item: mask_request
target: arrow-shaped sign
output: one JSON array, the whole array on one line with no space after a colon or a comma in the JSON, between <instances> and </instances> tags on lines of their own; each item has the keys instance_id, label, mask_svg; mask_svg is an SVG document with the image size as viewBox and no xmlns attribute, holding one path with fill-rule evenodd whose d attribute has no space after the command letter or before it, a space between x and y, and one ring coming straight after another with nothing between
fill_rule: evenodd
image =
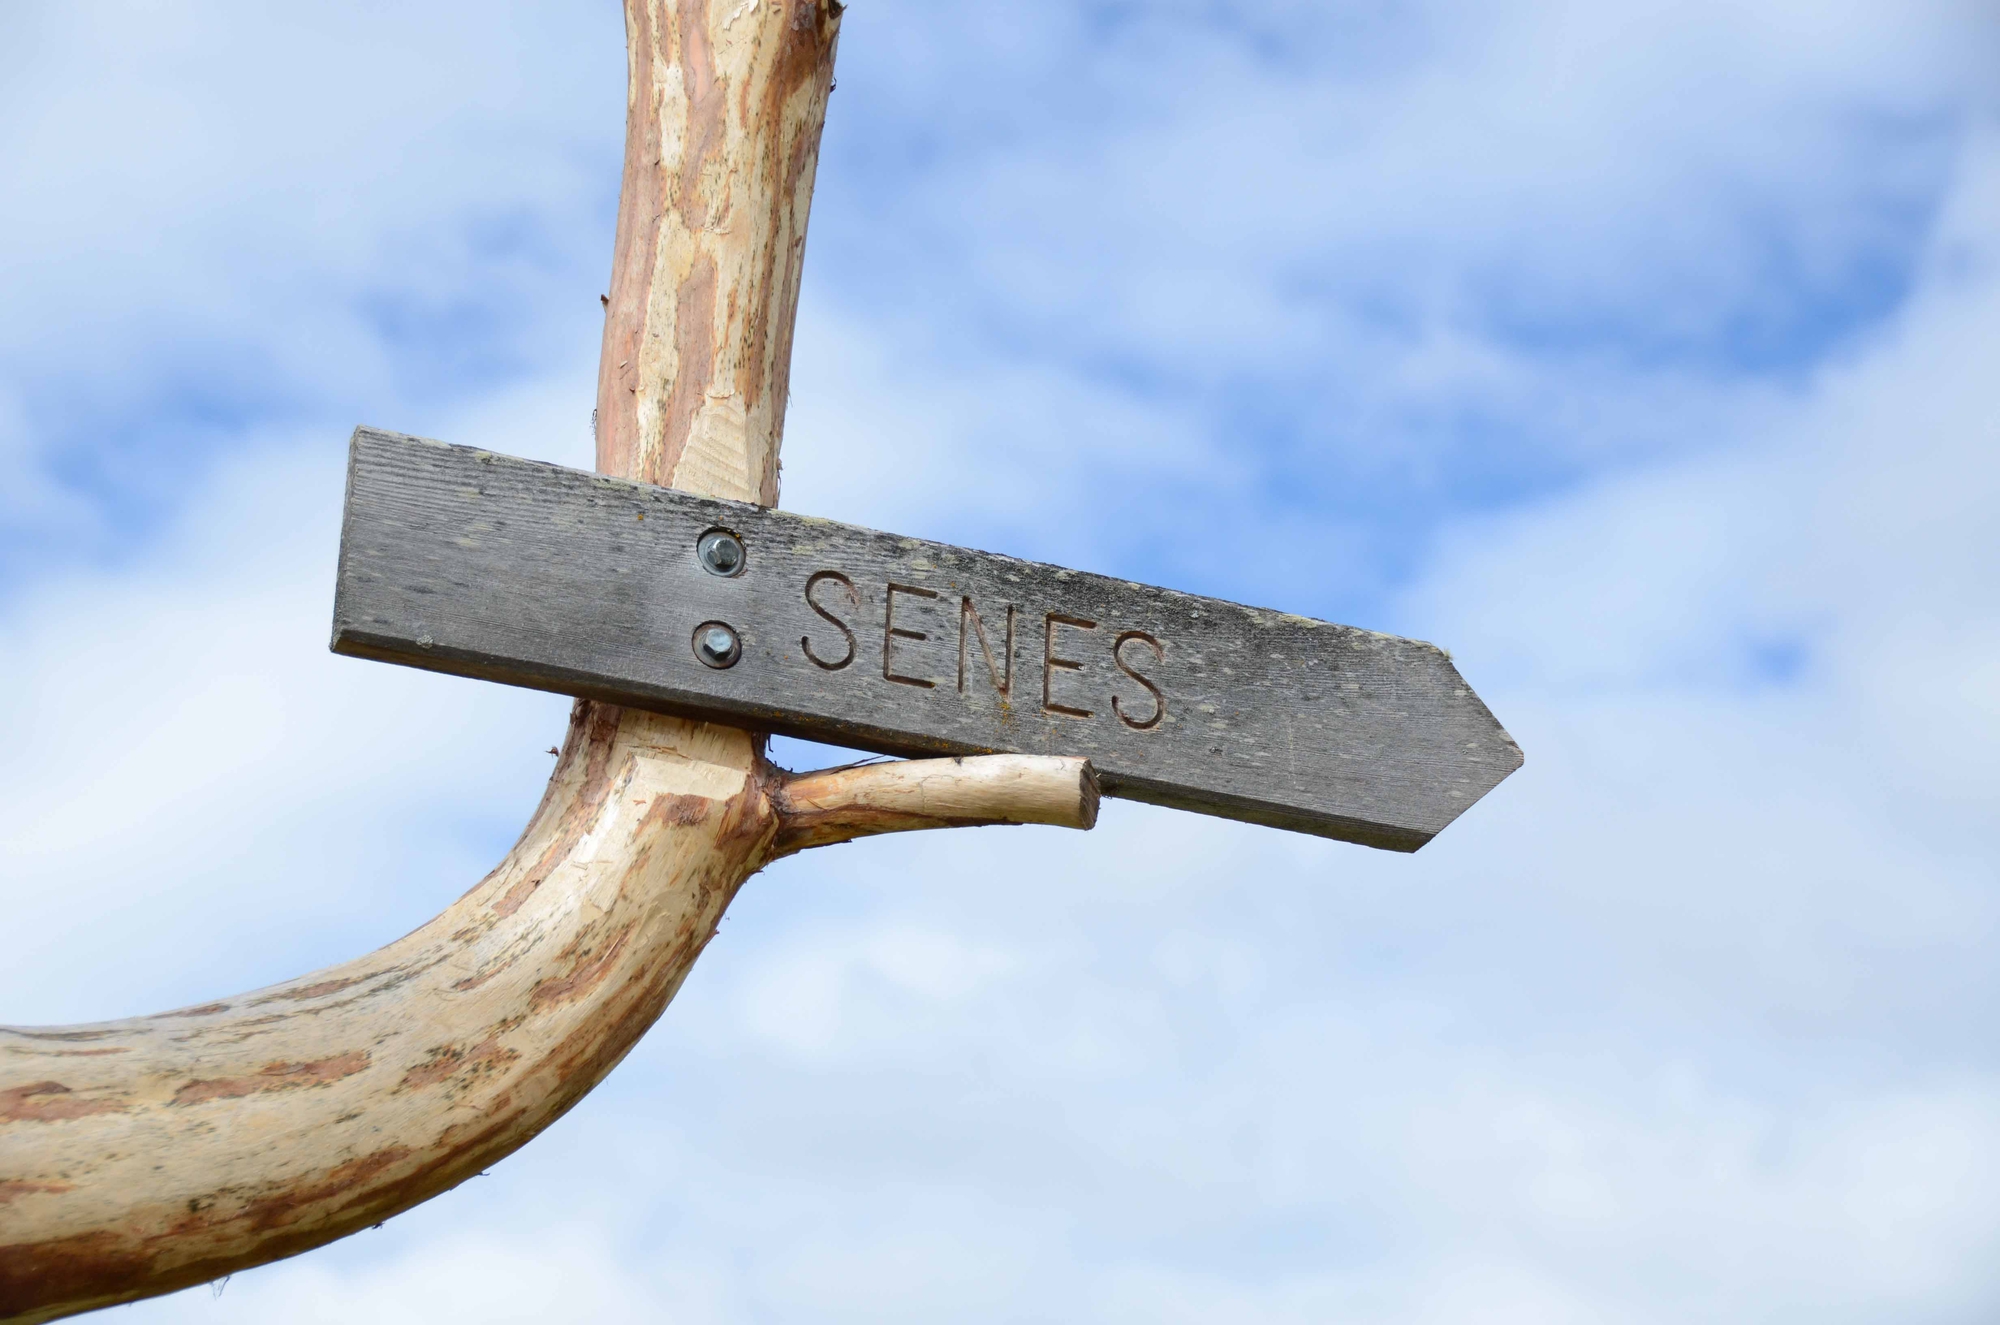
<instances>
[{"instance_id":1,"label":"arrow-shaped sign","mask_svg":"<svg viewBox=\"0 0 2000 1325\"><path fill-rule=\"evenodd\" d=\"M1436 646L1311 619L366 428L353 436L333 631L334 651L902 755L1018 752L1088 756L1106 794L1413 852L1521 764L1520 750Z\"/></svg>"}]
</instances>

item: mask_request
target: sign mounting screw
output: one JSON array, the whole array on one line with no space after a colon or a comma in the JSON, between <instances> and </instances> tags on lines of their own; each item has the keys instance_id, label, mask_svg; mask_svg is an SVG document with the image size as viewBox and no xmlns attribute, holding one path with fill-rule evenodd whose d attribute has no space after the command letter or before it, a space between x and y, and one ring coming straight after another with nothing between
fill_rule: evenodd
<instances>
[{"instance_id":1,"label":"sign mounting screw","mask_svg":"<svg viewBox=\"0 0 2000 1325\"><path fill-rule=\"evenodd\" d=\"M711 621L698 626L694 632L693 645L697 658L708 667L720 670L732 667L741 658L741 642L735 630L725 623Z\"/></svg>"},{"instance_id":2,"label":"sign mounting screw","mask_svg":"<svg viewBox=\"0 0 2000 1325\"><path fill-rule=\"evenodd\" d=\"M725 577L733 577L741 572L747 560L746 550L738 537L727 529L713 529L701 535L697 543L697 556L704 568L714 575Z\"/></svg>"}]
</instances>

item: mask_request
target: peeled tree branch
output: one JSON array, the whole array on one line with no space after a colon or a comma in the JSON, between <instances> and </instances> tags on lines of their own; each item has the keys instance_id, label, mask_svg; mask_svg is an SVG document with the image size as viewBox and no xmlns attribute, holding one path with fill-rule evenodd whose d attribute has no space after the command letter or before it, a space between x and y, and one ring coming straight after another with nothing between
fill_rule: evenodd
<instances>
[{"instance_id":1,"label":"peeled tree branch","mask_svg":"<svg viewBox=\"0 0 2000 1325\"><path fill-rule=\"evenodd\" d=\"M754 732L579 701L547 792L515 848L484 880L428 925L364 958L256 992L142 1019L73 1027L0 1028L0 1321L42 1321L179 1289L328 1243L446 1191L526 1143L599 1083L662 1013L747 877L781 856L877 833L989 823L1093 824L1098 790L1087 762L1015 755L868 765L795 776L770 765ZM604 472L710 495L774 504L804 238L840 20L833 0L627 0L629 129L600 377L598 466Z\"/></svg>"}]
</instances>

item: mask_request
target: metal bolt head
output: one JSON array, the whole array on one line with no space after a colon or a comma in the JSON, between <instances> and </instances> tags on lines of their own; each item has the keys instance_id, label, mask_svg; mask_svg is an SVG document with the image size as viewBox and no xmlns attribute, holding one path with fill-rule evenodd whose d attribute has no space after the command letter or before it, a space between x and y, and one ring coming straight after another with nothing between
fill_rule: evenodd
<instances>
[{"instance_id":1,"label":"metal bolt head","mask_svg":"<svg viewBox=\"0 0 2000 1325\"><path fill-rule=\"evenodd\" d=\"M727 624L719 622L707 622L697 627L693 636L693 648L698 659L707 666L719 670L732 667L741 657L741 642L735 630Z\"/></svg>"},{"instance_id":2,"label":"metal bolt head","mask_svg":"<svg viewBox=\"0 0 2000 1325\"><path fill-rule=\"evenodd\" d=\"M735 576L741 572L747 560L746 550L738 537L727 530L715 529L702 534L697 543L697 556L703 567L712 574L725 577Z\"/></svg>"}]
</instances>

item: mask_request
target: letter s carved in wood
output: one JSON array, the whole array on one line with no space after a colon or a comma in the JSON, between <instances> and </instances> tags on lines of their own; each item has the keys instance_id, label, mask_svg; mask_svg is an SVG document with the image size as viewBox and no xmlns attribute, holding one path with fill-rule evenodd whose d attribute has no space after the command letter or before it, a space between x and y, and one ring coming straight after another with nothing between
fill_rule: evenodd
<instances>
[{"instance_id":1,"label":"letter s carved in wood","mask_svg":"<svg viewBox=\"0 0 2000 1325\"><path fill-rule=\"evenodd\" d=\"M813 650L808 636L801 636L801 647L808 660L823 670L832 671L841 670L852 664L856 655L857 641L850 627L815 599L815 591L821 584L829 581L836 582L845 588L854 607L858 609L860 605L858 592L850 578L838 571L825 570L814 573L807 581L804 593L807 604L822 618L836 627L846 639L846 654L838 661L827 661L819 657Z\"/></svg>"},{"instance_id":2,"label":"letter s carved in wood","mask_svg":"<svg viewBox=\"0 0 2000 1325\"><path fill-rule=\"evenodd\" d=\"M1126 644L1136 641L1144 643L1153 651L1156 661L1164 661L1164 647L1158 639L1144 631L1128 630L1117 636L1112 652L1119 670L1149 691L1154 703L1155 712L1143 721L1137 721L1125 712L1118 696L1114 694L1111 701L1113 709L1120 721L1133 730L1150 730L1158 726L1165 716L1166 706L1163 693L1153 681L1141 674L1123 658L1123 649Z\"/></svg>"}]
</instances>

